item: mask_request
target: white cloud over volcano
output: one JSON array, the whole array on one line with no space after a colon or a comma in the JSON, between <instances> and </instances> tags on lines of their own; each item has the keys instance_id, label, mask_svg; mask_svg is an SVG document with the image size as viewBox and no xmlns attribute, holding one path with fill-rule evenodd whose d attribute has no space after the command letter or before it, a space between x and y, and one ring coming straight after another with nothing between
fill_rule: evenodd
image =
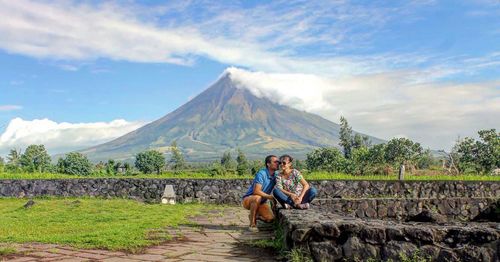
<instances>
[{"instance_id":1,"label":"white cloud over volcano","mask_svg":"<svg viewBox=\"0 0 500 262\"><path fill-rule=\"evenodd\" d=\"M63 122L59 123L46 119L24 120L20 118L16 118L11 120L3 134L0 135L0 154L4 156L11 148L22 149L26 148L29 144L44 144L50 154L61 153L84 148L106 142L132 131L142 126L147 123L141 122L130 122L120 119L109 122L81 123L71 123Z\"/></svg>"},{"instance_id":2,"label":"white cloud over volcano","mask_svg":"<svg viewBox=\"0 0 500 262\"><path fill-rule=\"evenodd\" d=\"M411 81L412 73L399 72L398 74L377 74L336 79L304 74L272 74L261 72L254 72L236 68L230 68L225 71L230 73L230 78L240 86L248 89L257 96L263 96L281 104L318 114L334 122L339 122L340 115L345 116L356 131L364 132L385 139L389 139L396 136L406 136L434 149L449 149L458 136L475 136L479 129L500 128L500 98L499 81L463 84L445 83L416 83Z\"/></svg>"}]
</instances>

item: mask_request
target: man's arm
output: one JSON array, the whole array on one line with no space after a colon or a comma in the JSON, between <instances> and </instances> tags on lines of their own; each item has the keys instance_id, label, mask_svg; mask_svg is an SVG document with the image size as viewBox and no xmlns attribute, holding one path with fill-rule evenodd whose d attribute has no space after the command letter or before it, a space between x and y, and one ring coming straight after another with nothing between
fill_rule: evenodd
<instances>
[{"instance_id":1,"label":"man's arm","mask_svg":"<svg viewBox=\"0 0 500 262\"><path fill-rule=\"evenodd\" d=\"M269 199L273 199L273 196L262 191L262 185L258 183L256 183L254 187L253 195L254 193L254 195L258 195L264 198Z\"/></svg>"}]
</instances>

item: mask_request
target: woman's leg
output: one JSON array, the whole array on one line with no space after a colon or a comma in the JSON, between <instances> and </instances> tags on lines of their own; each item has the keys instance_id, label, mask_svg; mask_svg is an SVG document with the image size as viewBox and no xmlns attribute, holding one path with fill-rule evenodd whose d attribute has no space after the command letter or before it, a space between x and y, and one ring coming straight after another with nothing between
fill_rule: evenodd
<instances>
[{"instance_id":1,"label":"woman's leg","mask_svg":"<svg viewBox=\"0 0 500 262\"><path fill-rule=\"evenodd\" d=\"M311 186L306 192L303 198L301 203L303 204L305 203L309 203L315 198L317 194L317 190L313 187Z\"/></svg>"},{"instance_id":2,"label":"woman's leg","mask_svg":"<svg viewBox=\"0 0 500 262\"><path fill-rule=\"evenodd\" d=\"M273 194L276 199L282 206L282 207L286 207L283 205L286 203L291 206L295 206L293 200L288 196L283 193L280 189L276 188L273 190Z\"/></svg>"}]
</instances>

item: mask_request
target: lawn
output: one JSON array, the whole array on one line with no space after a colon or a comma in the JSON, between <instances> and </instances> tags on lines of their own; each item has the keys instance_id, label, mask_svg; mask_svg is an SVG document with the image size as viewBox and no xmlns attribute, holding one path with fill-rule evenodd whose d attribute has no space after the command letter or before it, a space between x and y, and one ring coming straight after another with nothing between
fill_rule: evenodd
<instances>
[{"instance_id":1,"label":"lawn","mask_svg":"<svg viewBox=\"0 0 500 262\"><path fill-rule=\"evenodd\" d=\"M8 173L4 172L0 174L0 179L64 179L87 178L148 178L171 179L252 179L254 176L239 176L235 175L221 176L211 176L210 174L201 172L182 172L178 173L170 172L166 172L159 174L141 174L133 176L116 175L114 176L107 175L77 176L63 174L47 173ZM439 172L427 170L422 170L415 174L405 173L405 180L410 181L422 181L449 180L472 181L500 181L500 176L490 175L462 174L464 175L447 175ZM307 180L397 180L397 174L385 175L354 175L341 173L321 172L305 172L304 175Z\"/></svg>"},{"instance_id":2,"label":"lawn","mask_svg":"<svg viewBox=\"0 0 500 262\"><path fill-rule=\"evenodd\" d=\"M131 252L136 252L147 246L167 240L170 236L160 239L149 239L147 234L153 230L188 223L188 217L199 214L207 208L217 208L206 204L180 204L174 205L146 204L131 200L119 199L71 198L42 198L34 199L35 203L31 208L24 208L27 199L17 199L5 198L0 200L0 243L20 243L35 242L61 244L84 248L100 248L112 250L123 250Z\"/></svg>"}]
</instances>

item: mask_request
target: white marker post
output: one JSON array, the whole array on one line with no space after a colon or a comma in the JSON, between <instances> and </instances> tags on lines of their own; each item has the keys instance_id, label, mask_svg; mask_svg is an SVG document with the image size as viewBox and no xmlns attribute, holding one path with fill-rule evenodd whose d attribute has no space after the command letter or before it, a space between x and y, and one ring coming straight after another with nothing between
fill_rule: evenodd
<instances>
[{"instance_id":1,"label":"white marker post","mask_svg":"<svg viewBox=\"0 0 500 262\"><path fill-rule=\"evenodd\" d=\"M164 204L175 204L175 197L176 199L175 193L173 187L173 185L166 185L164 191L161 201Z\"/></svg>"}]
</instances>

